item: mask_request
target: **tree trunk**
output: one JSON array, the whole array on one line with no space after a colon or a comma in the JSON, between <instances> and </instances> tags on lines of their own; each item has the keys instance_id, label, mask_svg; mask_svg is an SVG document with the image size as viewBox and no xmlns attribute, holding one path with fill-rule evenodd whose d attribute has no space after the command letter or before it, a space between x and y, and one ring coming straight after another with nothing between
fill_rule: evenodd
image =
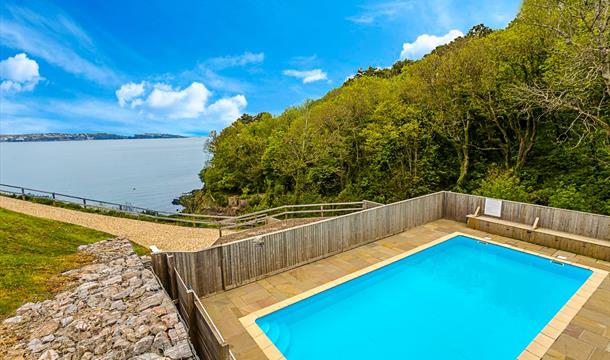
<instances>
[{"instance_id":1,"label":"tree trunk","mask_svg":"<svg viewBox=\"0 0 610 360\"><path fill-rule=\"evenodd\" d=\"M457 188L461 188L463 184L468 173L469 163L469 155L468 151L467 146L463 146L462 148L461 155L462 161L460 169L460 174L458 179L456 183Z\"/></svg>"},{"instance_id":2,"label":"tree trunk","mask_svg":"<svg viewBox=\"0 0 610 360\"><path fill-rule=\"evenodd\" d=\"M527 121L527 125L524 133L523 134L519 131L517 132L519 136L519 145L514 169L517 174L524 165L526 161L528 155L532 148L534 144L536 139L537 127L536 121L533 117L531 114Z\"/></svg>"},{"instance_id":3,"label":"tree trunk","mask_svg":"<svg viewBox=\"0 0 610 360\"><path fill-rule=\"evenodd\" d=\"M470 120L466 120L464 128L464 136L461 148L461 156L462 162L460 170L460 174L456 184L457 188L461 188L463 184L468 173L469 163L469 132Z\"/></svg>"}]
</instances>

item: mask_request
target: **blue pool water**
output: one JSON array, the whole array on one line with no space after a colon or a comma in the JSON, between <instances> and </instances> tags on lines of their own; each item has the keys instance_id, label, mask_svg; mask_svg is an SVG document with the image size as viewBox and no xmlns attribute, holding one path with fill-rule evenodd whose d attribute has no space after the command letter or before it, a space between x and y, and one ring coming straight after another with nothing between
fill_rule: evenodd
<instances>
[{"instance_id":1,"label":"blue pool water","mask_svg":"<svg viewBox=\"0 0 610 360\"><path fill-rule=\"evenodd\" d=\"M287 359L467 359L471 360L492 359L515 359L570 298L591 274L591 270L556 263L544 258L486 243L464 236L458 236L355 279L257 319L256 322Z\"/></svg>"}]
</instances>

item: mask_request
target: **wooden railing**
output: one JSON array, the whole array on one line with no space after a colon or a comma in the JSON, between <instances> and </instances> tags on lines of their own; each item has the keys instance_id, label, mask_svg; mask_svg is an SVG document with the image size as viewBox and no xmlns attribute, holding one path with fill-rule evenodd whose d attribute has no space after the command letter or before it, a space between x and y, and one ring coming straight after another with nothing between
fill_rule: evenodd
<instances>
[{"instance_id":1,"label":"wooden railing","mask_svg":"<svg viewBox=\"0 0 610 360\"><path fill-rule=\"evenodd\" d=\"M316 216L321 217L328 217L360 211L366 208L364 200L357 202L346 202L326 203L286 205L245 214L224 219L219 222L222 237L222 230L230 229L254 227L259 225L268 223L272 219L280 220L281 219L296 218ZM367 201L366 206L371 207L371 204L378 204Z\"/></svg>"},{"instance_id":2,"label":"wooden railing","mask_svg":"<svg viewBox=\"0 0 610 360\"><path fill-rule=\"evenodd\" d=\"M167 222L186 223L194 225L215 226L219 226L219 221L230 218L230 216L211 215L176 213L151 209L130 205L82 197L60 193L4 184L0 184L0 194L3 194L24 199L31 198L46 200L52 204L57 203L69 204L80 207L84 209L94 209L102 211L111 211L120 213L128 216L143 217L152 220L158 220Z\"/></svg>"},{"instance_id":3,"label":"wooden railing","mask_svg":"<svg viewBox=\"0 0 610 360\"><path fill-rule=\"evenodd\" d=\"M298 218L315 216L324 217L330 217L359 211L381 205L381 204L369 201L286 205L237 216L212 215L168 212L129 205L47 191L4 184L0 184L0 193L24 199L29 198L43 199L49 201L53 204L58 203L68 204L86 209L94 209L107 212L117 212L132 217L144 218L150 220L219 228L219 238L224 230L241 230L255 227L265 224L274 219Z\"/></svg>"}]
</instances>

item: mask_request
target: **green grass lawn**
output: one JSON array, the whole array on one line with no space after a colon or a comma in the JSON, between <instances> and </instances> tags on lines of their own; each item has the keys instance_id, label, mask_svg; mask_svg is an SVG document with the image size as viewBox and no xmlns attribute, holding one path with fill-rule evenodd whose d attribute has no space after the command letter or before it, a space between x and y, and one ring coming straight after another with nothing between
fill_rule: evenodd
<instances>
[{"instance_id":1,"label":"green grass lawn","mask_svg":"<svg viewBox=\"0 0 610 360\"><path fill-rule=\"evenodd\" d=\"M133 242L131 242L132 247L135 253L139 256L147 255L151 255L151 250L146 247L145 247Z\"/></svg>"},{"instance_id":2,"label":"green grass lawn","mask_svg":"<svg viewBox=\"0 0 610 360\"><path fill-rule=\"evenodd\" d=\"M13 212L0 208L0 318L6 317L22 304L29 301L38 301L48 298L62 289L62 278L57 276L62 272L79 266L90 261L90 257L75 253L79 245L92 243L112 237L111 235L79 226L25 215Z\"/></svg>"}]
</instances>

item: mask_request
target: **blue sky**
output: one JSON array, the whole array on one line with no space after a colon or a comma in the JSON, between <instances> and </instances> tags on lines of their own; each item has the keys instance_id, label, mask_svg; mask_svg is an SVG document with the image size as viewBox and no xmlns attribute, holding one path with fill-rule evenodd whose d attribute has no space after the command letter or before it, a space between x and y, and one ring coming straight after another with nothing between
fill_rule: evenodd
<instances>
[{"instance_id":1,"label":"blue sky","mask_svg":"<svg viewBox=\"0 0 610 360\"><path fill-rule=\"evenodd\" d=\"M516 0L496 1L477 0L303 1L253 0L231 1L90 1L74 0L46 2L4 0L0 5L0 133L61 132L93 132L102 131L125 134L156 132L202 135L213 129L220 130L241 114L267 111L277 114L289 106L322 96L331 88L339 86L360 67L376 66L387 67L400 58L419 58L437 45L449 41L481 22L493 28L504 28L517 14L521 2Z\"/></svg>"}]
</instances>

